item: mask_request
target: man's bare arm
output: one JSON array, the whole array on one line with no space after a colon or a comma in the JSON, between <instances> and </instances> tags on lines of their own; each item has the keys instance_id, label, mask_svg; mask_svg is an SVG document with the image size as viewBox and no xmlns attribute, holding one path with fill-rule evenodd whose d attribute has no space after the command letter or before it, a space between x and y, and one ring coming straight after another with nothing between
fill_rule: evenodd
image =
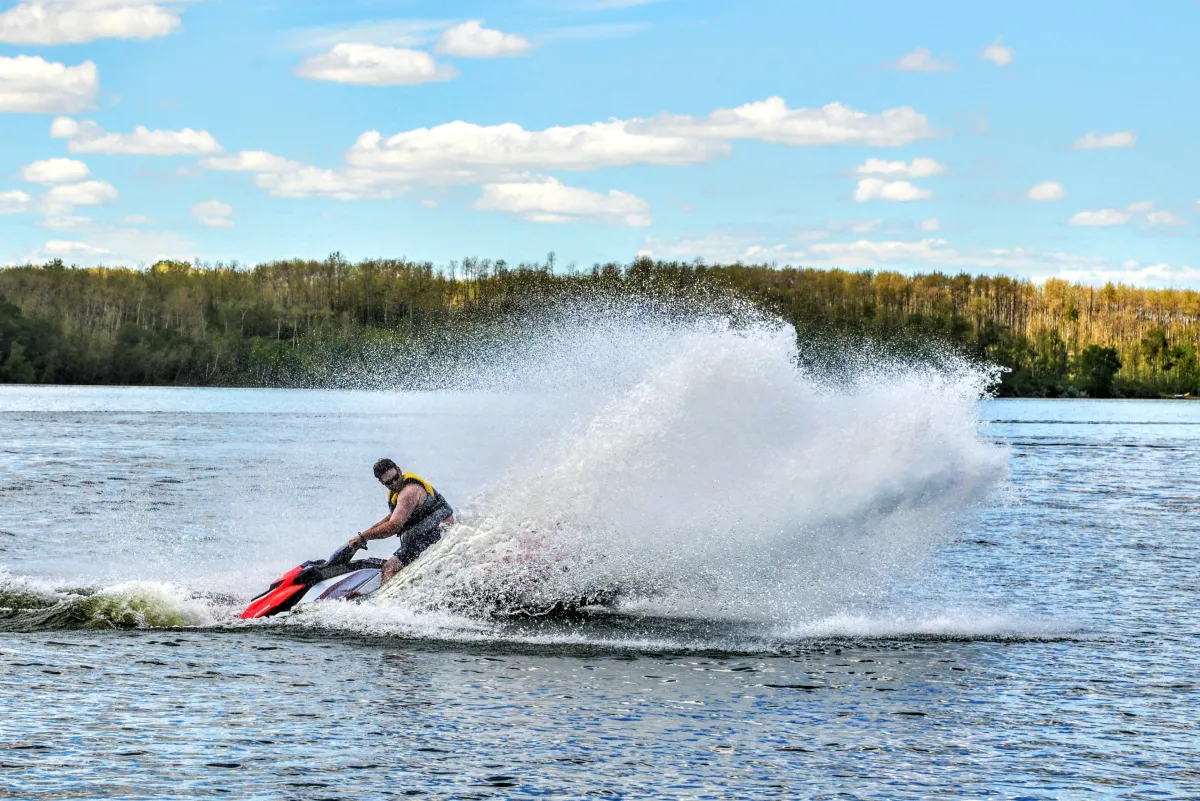
<instances>
[{"instance_id":1,"label":"man's bare arm","mask_svg":"<svg viewBox=\"0 0 1200 801\"><path fill-rule=\"evenodd\" d=\"M400 491L395 508L390 515L350 540L351 545L360 537L365 541L387 538L395 534L404 524L419 505L424 502L427 494L423 487L418 484L413 483L407 485Z\"/></svg>"}]
</instances>

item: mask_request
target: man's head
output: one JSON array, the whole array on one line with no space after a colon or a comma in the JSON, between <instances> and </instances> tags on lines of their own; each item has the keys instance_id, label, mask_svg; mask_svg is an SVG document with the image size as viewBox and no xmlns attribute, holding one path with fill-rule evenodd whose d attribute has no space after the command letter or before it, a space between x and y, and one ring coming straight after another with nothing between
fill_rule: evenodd
<instances>
[{"instance_id":1,"label":"man's head","mask_svg":"<svg viewBox=\"0 0 1200 801\"><path fill-rule=\"evenodd\" d=\"M373 465L373 471L376 478L386 487L394 490L402 478L402 472L393 460L386 458L381 458Z\"/></svg>"}]
</instances>

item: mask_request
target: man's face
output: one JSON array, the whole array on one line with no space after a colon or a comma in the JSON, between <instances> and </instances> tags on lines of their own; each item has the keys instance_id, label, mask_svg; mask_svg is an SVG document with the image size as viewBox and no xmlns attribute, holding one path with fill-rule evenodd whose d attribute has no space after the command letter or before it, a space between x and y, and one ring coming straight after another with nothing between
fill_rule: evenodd
<instances>
[{"instance_id":1,"label":"man's face","mask_svg":"<svg viewBox=\"0 0 1200 801\"><path fill-rule=\"evenodd\" d=\"M395 490L402 477L401 471L397 468L391 468L379 477L380 483L389 489Z\"/></svg>"}]
</instances>

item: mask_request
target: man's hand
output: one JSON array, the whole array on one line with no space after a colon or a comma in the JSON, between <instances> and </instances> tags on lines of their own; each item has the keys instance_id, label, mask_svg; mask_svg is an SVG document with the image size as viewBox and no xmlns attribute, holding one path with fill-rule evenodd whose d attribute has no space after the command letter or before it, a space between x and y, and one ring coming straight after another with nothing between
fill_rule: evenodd
<instances>
[{"instance_id":1,"label":"man's hand","mask_svg":"<svg viewBox=\"0 0 1200 801\"><path fill-rule=\"evenodd\" d=\"M367 540L361 534L357 534L348 541L347 546L356 549L366 549L366 544Z\"/></svg>"}]
</instances>

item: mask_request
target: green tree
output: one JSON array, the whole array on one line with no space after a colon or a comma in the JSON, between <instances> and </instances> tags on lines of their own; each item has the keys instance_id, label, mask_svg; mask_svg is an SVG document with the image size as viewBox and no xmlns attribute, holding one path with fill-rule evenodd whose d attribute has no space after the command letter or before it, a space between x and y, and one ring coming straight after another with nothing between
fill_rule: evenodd
<instances>
[{"instance_id":1,"label":"green tree","mask_svg":"<svg viewBox=\"0 0 1200 801\"><path fill-rule=\"evenodd\" d=\"M1123 364L1115 348L1090 345L1082 351L1077 360L1076 374L1082 389L1086 391L1090 397L1103 398L1112 397L1114 378Z\"/></svg>"}]
</instances>

